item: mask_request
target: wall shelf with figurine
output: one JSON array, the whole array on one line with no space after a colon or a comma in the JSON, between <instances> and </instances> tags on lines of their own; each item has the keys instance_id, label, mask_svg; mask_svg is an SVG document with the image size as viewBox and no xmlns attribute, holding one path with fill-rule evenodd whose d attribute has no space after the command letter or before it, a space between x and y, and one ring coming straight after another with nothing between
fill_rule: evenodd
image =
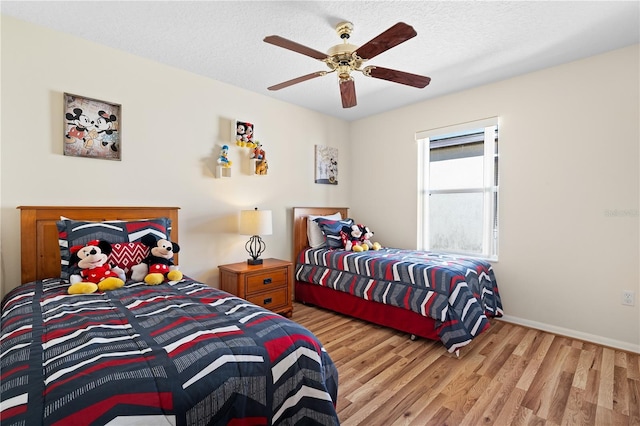
<instances>
[{"instance_id":1,"label":"wall shelf with figurine","mask_svg":"<svg viewBox=\"0 0 640 426\"><path fill-rule=\"evenodd\" d=\"M227 177L231 177L231 170L232 162L228 158L229 145L224 144L221 148L220 154L217 160L217 165L215 173L217 179L218 178Z\"/></svg>"},{"instance_id":2,"label":"wall shelf with figurine","mask_svg":"<svg viewBox=\"0 0 640 426\"><path fill-rule=\"evenodd\" d=\"M227 167L219 165L216 168L216 178L227 178L232 176L231 167Z\"/></svg>"},{"instance_id":3,"label":"wall shelf with figurine","mask_svg":"<svg viewBox=\"0 0 640 426\"><path fill-rule=\"evenodd\" d=\"M249 157L248 168L245 173L252 175L267 175L268 165L265 152L260 142L255 137L255 128L252 123L239 120L235 122L234 132L235 130L235 143L240 148L246 148L249 152Z\"/></svg>"},{"instance_id":4,"label":"wall shelf with figurine","mask_svg":"<svg viewBox=\"0 0 640 426\"><path fill-rule=\"evenodd\" d=\"M267 175L268 165L266 159L264 160L250 159L250 168L251 174L258 175Z\"/></svg>"},{"instance_id":5,"label":"wall shelf with figurine","mask_svg":"<svg viewBox=\"0 0 640 426\"><path fill-rule=\"evenodd\" d=\"M266 154L259 141L255 141L255 146L251 152L250 156L251 162L251 168L255 175L267 175L268 167L268 163L266 158Z\"/></svg>"}]
</instances>

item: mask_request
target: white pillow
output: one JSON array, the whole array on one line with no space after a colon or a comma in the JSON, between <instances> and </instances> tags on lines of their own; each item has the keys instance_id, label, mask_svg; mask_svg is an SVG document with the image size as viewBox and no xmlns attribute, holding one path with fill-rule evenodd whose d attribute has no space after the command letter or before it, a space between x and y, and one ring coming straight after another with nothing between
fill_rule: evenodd
<instances>
[{"instance_id":1,"label":"white pillow","mask_svg":"<svg viewBox=\"0 0 640 426\"><path fill-rule=\"evenodd\" d=\"M340 220L342 219L340 211L330 215L321 216L315 215L307 215L307 233L309 245L312 248L316 248L321 247L325 245L325 238L321 230L318 225L314 220L320 218L330 220Z\"/></svg>"}]
</instances>

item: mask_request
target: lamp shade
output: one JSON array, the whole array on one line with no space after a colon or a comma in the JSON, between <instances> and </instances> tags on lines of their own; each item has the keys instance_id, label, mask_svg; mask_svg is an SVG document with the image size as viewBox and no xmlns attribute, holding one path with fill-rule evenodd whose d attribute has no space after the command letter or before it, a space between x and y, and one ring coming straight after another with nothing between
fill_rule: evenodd
<instances>
[{"instance_id":1,"label":"lamp shade","mask_svg":"<svg viewBox=\"0 0 640 426\"><path fill-rule=\"evenodd\" d=\"M272 212L269 210L257 210L257 208L253 210L242 210L240 216L239 233L245 235L272 235Z\"/></svg>"}]
</instances>

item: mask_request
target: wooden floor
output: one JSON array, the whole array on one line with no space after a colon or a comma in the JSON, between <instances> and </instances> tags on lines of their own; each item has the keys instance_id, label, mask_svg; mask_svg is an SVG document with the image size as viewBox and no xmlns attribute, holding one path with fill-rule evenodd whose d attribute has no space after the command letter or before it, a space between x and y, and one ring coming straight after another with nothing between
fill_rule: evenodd
<instances>
[{"instance_id":1,"label":"wooden floor","mask_svg":"<svg viewBox=\"0 0 640 426\"><path fill-rule=\"evenodd\" d=\"M310 329L321 341L339 370L338 414L342 425L421 425L640 425L640 356L635 354L494 320L490 329L462 350L459 358L449 354L440 343L425 340L411 341L406 334L370 324L321 309L296 303L292 319Z\"/></svg>"}]
</instances>

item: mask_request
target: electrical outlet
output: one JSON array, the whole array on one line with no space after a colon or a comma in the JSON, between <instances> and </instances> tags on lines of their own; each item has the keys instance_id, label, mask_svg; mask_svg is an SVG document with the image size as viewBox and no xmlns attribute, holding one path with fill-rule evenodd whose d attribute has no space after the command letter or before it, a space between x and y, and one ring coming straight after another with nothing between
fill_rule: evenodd
<instances>
[{"instance_id":1,"label":"electrical outlet","mask_svg":"<svg viewBox=\"0 0 640 426\"><path fill-rule=\"evenodd\" d=\"M622 304L625 305L634 306L635 304L635 292L627 290L626 290L622 292Z\"/></svg>"}]
</instances>

